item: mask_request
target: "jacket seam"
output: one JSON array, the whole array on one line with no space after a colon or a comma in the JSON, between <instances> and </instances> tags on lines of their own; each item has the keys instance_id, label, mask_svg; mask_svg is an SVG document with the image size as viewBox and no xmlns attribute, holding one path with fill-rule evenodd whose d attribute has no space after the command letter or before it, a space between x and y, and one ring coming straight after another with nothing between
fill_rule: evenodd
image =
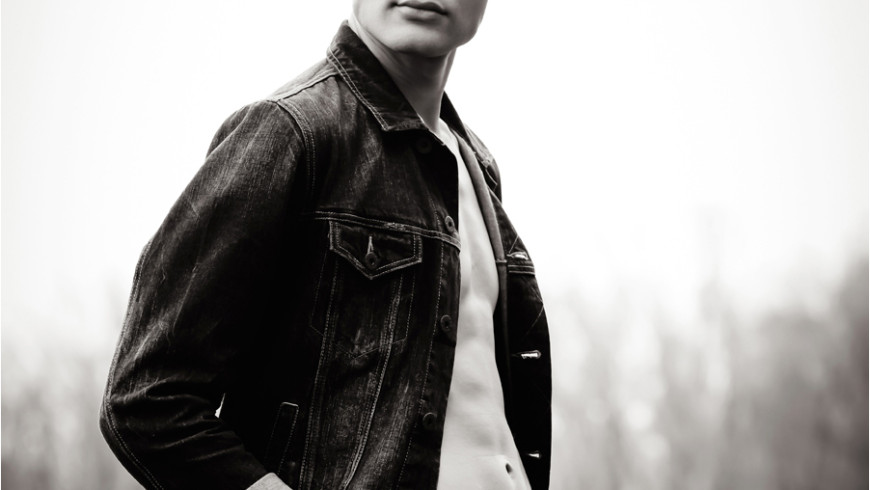
<instances>
[{"instance_id":1,"label":"jacket seam","mask_svg":"<svg viewBox=\"0 0 870 490\"><path fill-rule=\"evenodd\" d=\"M369 416L364 430L356 436L363 439L359 444L348 476L342 484L340 488L347 488L355 475L367 444L375 411L377 407L383 383L392 353L392 341L395 335L395 329L396 325L401 292L404 278L400 276L398 284L395 289L394 300L390 307L389 320L389 324L391 325L389 342L386 342L386 352L383 359L383 367L378 378L378 382L371 406L368 412Z\"/></svg>"},{"instance_id":2,"label":"jacket seam","mask_svg":"<svg viewBox=\"0 0 870 490\"><path fill-rule=\"evenodd\" d=\"M333 252L351 264L356 269L369 279L374 279L407 267L421 263L422 259L420 242L421 240L419 236L415 235L411 237L412 245L411 256L400 259L379 267L373 271L370 270L357 259L350 250L346 249L341 243L341 229L337 226L332 226L339 221L331 221L329 231L329 250Z\"/></svg>"},{"instance_id":3,"label":"jacket seam","mask_svg":"<svg viewBox=\"0 0 870 490\"><path fill-rule=\"evenodd\" d=\"M420 397L418 398L414 414L415 418L418 417L429 379L429 369L431 362L431 356L434 339L437 326L433 325L432 331L426 357L426 365ZM403 477L414 438L414 431L412 429L405 452L405 454L396 484L394 488L398 489ZM438 294L436 300L434 312L437 319L438 317L442 289L439 280ZM442 277L444 273L444 251L442 246L439 250L439 270Z\"/></svg>"},{"instance_id":4,"label":"jacket seam","mask_svg":"<svg viewBox=\"0 0 870 490\"><path fill-rule=\"evenodd\" d=\"M323 275L327 262L327 258L330 252L327 246L324 251L317 282L315 292L313 303L309 317L308 323L308 327L322 336L323 334L314 327L314 319L316 306L320 297Z\"/></svg>"},{"instance_id":5,"label":"jacket seam","mask_svg":"<svg viewBox=\"0 0 870 490\"><path fill-rule=\"evenodd\" d=\"M295 430L298 414L299 408L296 404L293 415L293 419L289 433L283 449L281 458L278 466L278 470L279 474L284 473L284 465L286 460L287 454L288 449L292 440Z\"/></svg>"},{"instance_id":6,"label":"jacket seam","mask_svg":"<svg viewBox=\"0 0 870 490\"><path fill-rule=\"evenodd\" d=\"M109 423L114 438L120 445L124 453L137 467L155 488L161 490L164 488L157 480L156 478L147 468L130 450L125 441L121 436L119 431L116 426L114 417L108 403L104 403L104 409L106 414L106 418Z\"/></svg>"},{"instance_id":7,"label":"jacket seam","mask_svg":"<svg viewBox=\"0 0 870 490\"><path fill-rule=\"evenodd\" d=\"M107 388L103 403L103 409L114 440L118 443L120 448L124 454L142 473L156 489L163 489L163 486L159 483L157 479L130 449L123 437L121 435L116 423L112 409L108 400L109 392L109 388ZM119 349L116 349L111 368L108 382L108 386L114 385L114 373L118 359L118 353ZM122 339L124 333L127 329L129 325L125 324L121 337Z\"/></svg>"},{"instance_id":8,"label":"jacket seam","mask_svg":"<svg viewBox=\"0 0 870 490\"><path fill-rule=\"evenodd\" d=\"M282 101L297 95L302 92L309 89L323 81L336 75L336 73L331 71L327 71L321 74L282 92L273 95L267 98L267 100Z\"/></svg>"},{"instance_id":9,"label":"jacket seam","mask_svg":"<svg viewBox=\"0 0 870 490\"><path fill-rule=\"evenodd\" d=\"M528 328L520 338L520 340L525 340L538 323L541 318L544 314L544 308L542 302L539 309L539 310L535 318L531 324Z\"/></svg>"},{"instance_id":10,"label":"jacket seam","mask_svg":"<svg viewBox=\"0 0 870 490\"><path fill-rule=\"evenodd\" d=\"M112 361L103 400L102 407L113 438L119 445L119 447L128 458L157 489L163 488L155 477L130 449L126 442L120 433L115 418L109 399L111 388L114 384L115 372L119 358L119 353L120 349L116 348ZM131 307L133 299L139 287L139 277L144 259L150 248L153 241L153 236L146 244L142 252L135 271L134 276L133 287L128 301L127 312L122 330L118 342L119 346L125 334L129 328L129 317L131 313Z\"/></svg>"},{"instance_id":11,"label":"jacket seam","mask_svg":"<svg viewBox=\"0 0 870 490\"><path fill-rule=\"evenodd\" d=\"M335 221L360 225L390 231L394 231L410 233L429 238L434 238L458 248L460 247L459 241L455 238L442 232L435 231L417 226L369 218L362 217L349 213L325 211L315 211L308 214L315 220L320 221Z\"/></svg>"},{"instance_id":12,"label":"jacket seam","mask_svg":"<svg viewBox=\"0 0 870 490\"><path fill-rule=\"evenodd\" d=\"M307 198L310 201L313 196L315 184L315 173L316 151L314 141L313 132L309 123L303 112L294 104L285 98L278 100L273 100L274 103L284 110L297 126L302 133L303 141L303 145L306 157L306 169L308 173L308 180L306 184Z\"/></svg>"},{"instance_id":13,"label":"jacket seam","mask_svg":"<svg viewBox=\"0 0 870 490\"><path fill-rule=\"evenodd\" d=\"M334 67L338 70L344 81L355 95L371 112L383 129L386 129L387 125L386 121L380 113L363 95L334 53L331 48L327 53L327 57Z\"/></svg>"},{"instance_id":14,"label":"jacket seam","mask_svg":"<svg viewBox=\"0 0 870 490\"><path fill-rule=\"evenodd\" d=\"M333 271L333 277L330 292L330 297L326 312L326 325L322 337L320 355L315 373L315 377L310 410L310 415L306 435L305 445L303 453L302 467L300 470L300 488L311 488L310 482L306 482L311 465L308 460L310 456L312 434L316 425L320 424L320 402L319 398L322 397L322 384L326 382L322 377L322 370L326 361L326 357L331 351L330 335L333 335L333 326L330 325L333 314L332 310L338 273L338 263L336 262Z\"/></svg>"},{"instance_id":15,"label":"jacket seam","mask_svg":"<svg viewBox=\"0 0 870 490\"><path fill-rule=\"evenodd\" d=\"M416 270L412 277L412 281L410 290L411 294L408 304L408 317L405 326L404 331L400 340L403 340L407 338L408 332L410 330L410 326L414 303L415 295L416 279L417 275ZM394 336L394 342L396 341Z\"/></svg>"}]
</instances>

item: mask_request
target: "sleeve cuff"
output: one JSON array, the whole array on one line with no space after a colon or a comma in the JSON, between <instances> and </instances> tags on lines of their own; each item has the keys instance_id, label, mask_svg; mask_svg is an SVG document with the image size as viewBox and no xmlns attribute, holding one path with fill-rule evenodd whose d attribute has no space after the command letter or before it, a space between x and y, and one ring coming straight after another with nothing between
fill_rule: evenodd
<instances>
[{"instance_id":1,"label":"sleeve cuff","mask_svg":"<svg viewBox=\"0 0 870 490\"><path fill-rule=\"evenodd\" d=\"M293 490L288 486L279 479L275 473L268 473L251 485L247 490Z\"/></svg>"}]
</instances>

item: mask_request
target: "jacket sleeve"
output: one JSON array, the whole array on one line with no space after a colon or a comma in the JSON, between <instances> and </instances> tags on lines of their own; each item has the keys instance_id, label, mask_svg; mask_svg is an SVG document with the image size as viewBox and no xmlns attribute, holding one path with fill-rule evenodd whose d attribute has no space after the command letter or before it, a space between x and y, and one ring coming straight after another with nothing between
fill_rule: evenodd
<instances>
[{"instance_id":1,"label":"jacket sleeve","mask_svg":"<svg viewBox=\"0 0 870 490\"><path fill-rule=\"evenodd\" d=\"M274 266L287 234L292 185L306 159L302 134L292 117L274 101L261 101L239 110L222 125L211 145L205 163L182 194L140 257L121 335L111 367L100 415L101 432L120 461L143 486L156 489L193 488L246 488L268 475L266 468L246 449L239 438L215 413L227 385L237 376L243 359L263 326L260 320L272 281L277 280Z\"/></svg>"}]
</instances>

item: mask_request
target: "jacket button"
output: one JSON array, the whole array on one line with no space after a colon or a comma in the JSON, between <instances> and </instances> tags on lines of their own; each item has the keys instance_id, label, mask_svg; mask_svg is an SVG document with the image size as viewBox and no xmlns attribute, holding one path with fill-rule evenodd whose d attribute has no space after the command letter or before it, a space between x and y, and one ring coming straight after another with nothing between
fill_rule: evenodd
<instances>
[{"instance_id":1,"label":"jacket button","mask_svg":"<svg viewBox=\"0 0 870 490\"><path fill-rule=\"evenodd\" d=\"M364 260L366 265L369 270L373 270L377 268L379 261L378 255L374 252L368 252L365 256Z\"/></svg>"},{"instance_id":2,"label":"jacket button","mask_svg":"<svg viewBox=\"0 0 870 490\"><path fill-rule=\"evenodd\" d=\"M448 233L453 234L456 230L455 223L452 217L448 216L444 219L444 221L445 227Z\"/></svg>"},{"instance_id":3,"label":"jacket button","mask_svg":"<svg viewBox=\"0 0 870 490\"><path fill-rule=\"evenodd\" d=\"M440 319L440 326L442 330L446 333L450 332L450 331L452 327L452 318L448 315L443 315Z\"/></svg>"},{"instance_id":4,"label":"jacket button","mask_svg":"<svg viewBox=\"0 0 870 490\"><path fill-rule=\"evenodd\" d=\"M424 415L422 420L423 426L426 430L432 430L436 427L437 423L437 414L430 412Z\"/></svg>"},{"instance_id":5,"label":"jacket button","mask_svg":"<svg viewBox=\"0 0 870 490\"><path fill-rule=\"evenodd\" d=\"M418 152L422 154L427 154L431 152L433 147L432 140L428 137L421 137L416 141L415 146Z\"/></svg>"}]
</instances>

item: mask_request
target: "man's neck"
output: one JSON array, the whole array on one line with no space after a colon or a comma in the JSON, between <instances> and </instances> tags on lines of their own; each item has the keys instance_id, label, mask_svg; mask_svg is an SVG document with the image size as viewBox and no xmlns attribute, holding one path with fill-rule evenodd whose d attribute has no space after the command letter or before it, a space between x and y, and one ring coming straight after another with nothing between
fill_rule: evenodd
<instances>
[{"instance_id":1,"label":"man's neck","mask_svg":"<svg viewBox=\"0 0 870 490\"><path fill-rule=\"evenodd\" d=\"M444 56L432 58L392 51L368 34L359 24L353 16L349 20L349 25L378 60L386 70L410 104L420 116L427 127L433 131L437 131L440 115L442 98L454 57L455 50Z\"/></svg>"}]
</instances>

